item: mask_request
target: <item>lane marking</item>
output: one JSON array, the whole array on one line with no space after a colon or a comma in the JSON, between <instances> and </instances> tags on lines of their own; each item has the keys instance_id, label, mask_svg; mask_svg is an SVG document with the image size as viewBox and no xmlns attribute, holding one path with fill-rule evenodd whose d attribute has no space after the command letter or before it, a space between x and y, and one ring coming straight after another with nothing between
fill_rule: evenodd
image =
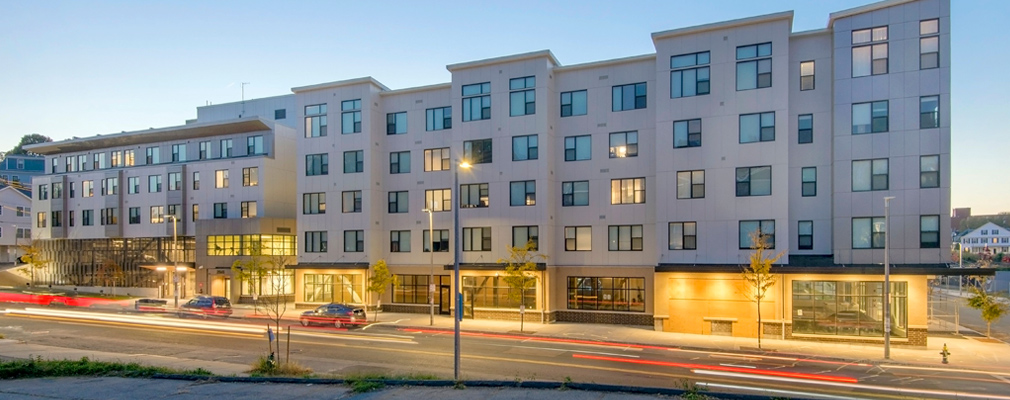
<instances>
[{"instance_id":1,"label":"lane marking","mask_svg":"<svg viewBox=\"0 0 1010 400\"><path fill-rule=\"evenodd\" d=\"M615 356L621 357L636 358L640 358L640 355L633 355L614 353L596 352L581 350L564 349L543 347L525 346L509 345L491 344L488 346L505 347L518 348L551 351L555 351L577 353L595 354Z\"/></svg>"},{"instance_id":2,"label":"lane marking","mask_svg":"<svg viewBox=\"0 0 1010 400\"><path fill-rule=\"evenodd\" d=\"M572 358L590 359L604 361L613 361L638 364L682 368L693 370L710 370L769 376L798 378L808 380L855 383L859 381L855 378L840 376L825 375L758 369L753 369L749 370L744 368L711 365L645 360L630 360L586 355L574 354Z\"/></svg>"},{"instance_id":3,"label":"lane marking","mask_svg":"<svg viewBox=\"0 0 1010 400\"><path fill-rule=\"evenodd\" d=\"M766 394L782 394L790 396L794 396L804 398L818 398L844 400L864 400L864 397L852 397L836 395L814 393L812 392L805 392L793 390L768 389L764 388L735 385L731 385L716 383L697 382L698 385L704 385L710 388L712 387L756 392Z\"/></svg>"}]
</instances>

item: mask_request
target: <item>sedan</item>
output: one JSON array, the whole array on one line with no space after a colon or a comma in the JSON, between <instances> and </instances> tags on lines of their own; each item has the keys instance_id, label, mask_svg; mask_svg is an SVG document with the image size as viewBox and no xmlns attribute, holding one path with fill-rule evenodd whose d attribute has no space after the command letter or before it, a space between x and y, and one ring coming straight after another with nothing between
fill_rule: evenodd
<instances>
[{"instance_id":1,"label":"sedan","mask_svg":"<svg viewBox=\"0 0 1010 400\"><path fill-rule=\"evenodd\" d=\"M359 326L368 322L364 308L356 308L349 305L337 303L330 303L318 307L314 310L303 312L300 317L300 321L303 326L318 325L331 325L337 328Z\"/></svg>"}]
</instances>

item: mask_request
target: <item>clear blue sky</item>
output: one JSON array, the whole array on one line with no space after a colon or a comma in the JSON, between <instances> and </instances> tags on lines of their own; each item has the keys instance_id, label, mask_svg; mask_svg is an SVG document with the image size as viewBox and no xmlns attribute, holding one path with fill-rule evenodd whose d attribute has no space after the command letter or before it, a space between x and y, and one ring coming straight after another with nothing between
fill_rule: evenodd
<instances>
[{"instance_id":1,"label":"clear blue sky","mask_svg":"<svg viewBox=\"0 0 1010 400\"><path fill-rule=\"evenodd\" d=\"M736 0L615 2L611 1L354 1L0 1L0 149L9 150L23 134L40 133L56 140L183 124L186 119L195 118L197 105L240 101L242 81L248 98L289 94L292 87L371 75L392 89L446 82L451 78L444 65L549 48L564 65L652 53L652 32L789 10L795 10L793 31L825 28L829 13L868 4L871 0ZM1004 26L1010 13L1010 1L952 0L952 207L972 207L975 214L1009 211L1010 188L1002 174L1010 146L996 120L1009 109L1010 79L1005 78L1010 59L1010 31Z\"/></svg>"}]
</instances>

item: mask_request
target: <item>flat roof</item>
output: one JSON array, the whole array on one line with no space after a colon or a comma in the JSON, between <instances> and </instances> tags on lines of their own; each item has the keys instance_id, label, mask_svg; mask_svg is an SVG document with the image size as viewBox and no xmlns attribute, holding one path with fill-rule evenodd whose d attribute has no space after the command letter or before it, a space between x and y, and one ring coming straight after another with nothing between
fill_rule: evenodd
<instances>
[{"instance_id":1,"label":"flat roof","mask_svg":"<svg viewBox=\"0 0 1010 400\"><path fill-rule=\"evenodd\" d=\"M558 72L563 72L600 67L604 67L622 64L627 64L645 61L655 61L656 54L654 53L606 60L589 62L580 64L577 64L555 68L554 70Z\"/></svg>"},{"instance_id":2,"label":"flat roof","mask_svg":"<svg viewBox=\"0 0 1010 400\"><path fill-rule=\"evenodd\" d=\"M510 55L492 58L473 61L451 64L446 66L446 69L451 72L458 70L505 63L540 58L548 58L549 61L556 66L561 65L550 50L540 50L532 52Z\"/></svg>"},{"instance_id":3,"label":"flat roof","mask_svg":"<svg viewBox=\"0 0 1010 400\"><path fill-rule=\"evenodd\" d=\"M652 33L652 37L653 41L673 37L699 33L716 30L728 29L742 26L765 23L783 19L787 19L790 23L790 30L793 17L793 11L786 11L777 13L763 15L713 23L682 28Z\"/></svg>"},{"instance_id":4,"label":"flat roof","mask_svg":"<svg viewBox=\"0 0 1010 400\"><path fill-rule=\"evenodd\" d=\"M870 12L881 9L911 2L917 0L887 0L882 1L831 13L829 15L829 19L827 25L828 28L832 28L835 21L838 19L844 18L859 14Z\"/></svg>"},{"instance_id":5,"label":"flat roof","mask_svg":"<svg viewBox=\"0 0 1010 400\"><path fill-rule=\"evenodd\" d=\"M374 85L384 91L390 90L386 86L381 83L370 76L350 79L303 86L298 87L294 87L290 90L295 93L310 91L356 85L365 83Z\"/></svg>"}]
</instances>

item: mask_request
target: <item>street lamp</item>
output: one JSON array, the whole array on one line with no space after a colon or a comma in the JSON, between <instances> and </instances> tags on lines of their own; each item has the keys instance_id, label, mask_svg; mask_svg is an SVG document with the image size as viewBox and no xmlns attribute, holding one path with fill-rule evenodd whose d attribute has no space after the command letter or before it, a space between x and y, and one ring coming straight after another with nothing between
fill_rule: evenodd
<instances>
[{"instance_id":1,"label":"street lamp","mask_svg":"<svg viewBox=\"0 0 1010 400\"><path fill-rule=\"evenodd\" d=\"M429 241L430 263L429 290L430 321L430 325L433 326L434 320L434 305L435 287L433 274L434 268L433 255L434 257L433 238L434 233L433 230L433 217L434 199L430 205L421 211L427 212L429 216Z\"/></svg>"},{"instance_id":2,"label":"street lamp","mask_svg":"<svg viewBox=\"0 0 1010 400\"><path fill-rule=\"evenodd\" d=\"M884 196L885 214L885 233L884 276L884 291L883 295L884 299L884 359L890 359L890 343L891 323L890 318L891 314L890 305L890 292L889 251L889 202L895 198L894 196Z\"/></svg>"},{"instance_id":3,"label":"street lamp","mask_svg":"<svg viewBox=\"0 0 1010 400\"><path fill-rule=\"evenodd\" d=\"M178 254L175 253L173 259L174 267L173 271L174 295L174 307L178 309L179 301L179 278L178 274L179 270L178 261ZM178 249L177 242L177 226L178 218L174 215L169 215L168 218L171 218L173 222L173 250L177 253Z\"/></svg>"},{"instance_id":4,"label":"street lamp","mask_svg":"<svg viewBox=\"0 0 1010 400\"><path fill-rule=\"evenodd\" d=\"M459 264L460 256L460 240L461 230L459 218L459 209L458 204L452 204L454 216L454 230L453 234L454 240L454 292L456 309L454 319L454 377L456 381L460 381L460 322L462 318L463 305L462 298L462 292L460 289L460 268ZM470 169L471 165L468 162L464 161L457 164L457 168L454 168L454 182L452 190L456 194L451 196L453 202L460 198L460 192L458 180L458 173L460 168Z\"/></svg>"}]
</instances>

